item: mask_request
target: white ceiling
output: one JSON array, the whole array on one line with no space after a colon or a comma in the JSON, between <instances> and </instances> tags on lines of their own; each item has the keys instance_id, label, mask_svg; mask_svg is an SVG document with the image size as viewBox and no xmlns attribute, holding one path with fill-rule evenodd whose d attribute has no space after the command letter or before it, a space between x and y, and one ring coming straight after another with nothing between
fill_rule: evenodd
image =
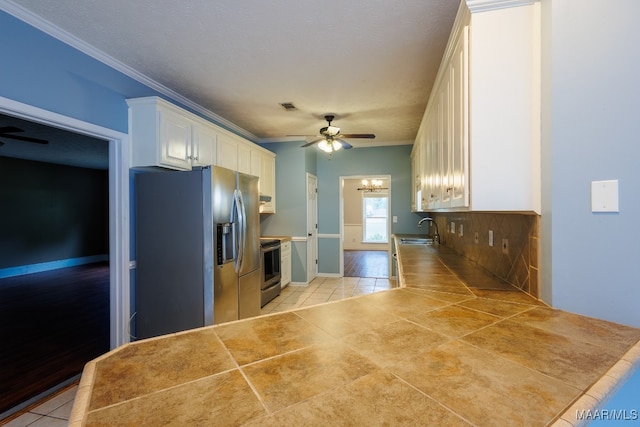
<instances>
[{"instance_id":1,"label":"white ceiling","mask_svg":"<svg viewBox=\"0 0 640 427\"><path fill-rule=\"evenodd\" d=\"M156 83L156 88L192 101L215 118L219 117L238 126L255 142L287 140L286 135L297 134L315 135L325 124L323 114L335 113L334 124L347 133L375 133L376 140L350 140L355 146L413 143L460 3L456 0L193 0L187 2L172 0L11 0L12 8L43 22L43 26L81 41L109 60ZM298 110L286 111L279 105L283 102L293 102Z\"/></svg>"}]
</instances>

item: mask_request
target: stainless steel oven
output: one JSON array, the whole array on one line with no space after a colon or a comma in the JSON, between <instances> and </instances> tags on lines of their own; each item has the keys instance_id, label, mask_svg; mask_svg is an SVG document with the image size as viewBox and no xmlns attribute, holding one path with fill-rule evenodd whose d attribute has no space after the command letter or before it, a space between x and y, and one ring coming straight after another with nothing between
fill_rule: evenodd
<instances>
[{"instance_id":1,"label":"stainless steel oven","mask_svg":"<svg viewBox=\"0 0 640 427\"><path fill-rule=\"evenodd\" d=\"M262 257L262 269L261 292L261 307L263 307L269 302L279 295L281 290L281 247L280 240L262 240L260 244Z\"/></svg>"}]
</instances>

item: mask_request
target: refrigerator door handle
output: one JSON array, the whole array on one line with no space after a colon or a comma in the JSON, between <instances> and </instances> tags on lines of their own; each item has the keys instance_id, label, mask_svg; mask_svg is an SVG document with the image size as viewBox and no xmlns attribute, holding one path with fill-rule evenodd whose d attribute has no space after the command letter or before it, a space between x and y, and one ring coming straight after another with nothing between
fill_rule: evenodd
<instances>
[{"instance_id":1,"label":"refrigerator door handle","mask_svg":"<svg viewBox=\"0 0 640 427\"><path fill-rule=\"evenodd\" d=\"M240 241L240 230L239 232L241 226L240 222L239 209L238 203L237 190L234 190L233 197L232 210L232 214L233 222L235 226L234 231L234 269L235 273L239 272L241 254Z\"/></svg>"},{"instance_id":2,"label":"refrigerator door handle","mask_svg":"<svg viewBox=\"0 0 640 427\"><path fill-rule=\"evenodd\" d=\"M244 202L242 192L238 190L237 192L238 196L239 217L243 218L240 222L240 229L241 251L241 255L239 265L239 271L243 268L244 264L246 247L247 229L246 214Z\"/></svg>"},{"instance_id":3,"label":"refrigerator door handle","mask_svg":"<svg viewBox=\"0 0 640 427\"><path fill-rule=\"evenodd\" d=\"M238 196L238 190L234 190L232 208L232 216L231 221L234 225L233 230L234 252L234 270L237 274L240 270L241 263L243 254L242 251L241 235L242 223L243 219L240 212L240 204Z\"/></svg>"}]
</instances>

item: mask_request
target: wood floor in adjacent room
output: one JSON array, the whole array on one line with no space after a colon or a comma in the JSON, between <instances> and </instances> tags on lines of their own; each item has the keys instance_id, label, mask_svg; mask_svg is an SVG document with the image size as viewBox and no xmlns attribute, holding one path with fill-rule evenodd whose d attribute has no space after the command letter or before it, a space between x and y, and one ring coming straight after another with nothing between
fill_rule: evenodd
<instances>
[{"instance_id":1,"label":"wood floor in adjacent room","mask_svg":"<svg viewBox=\"0 0 640 427\"><path fill-rule=\"evenodd\" d=\"M0 415L54 387L79 375L87 362L109 350L109 266L106 262L0 279L0 340Z\"/></svg>"},{"instance_id":2,"label":"wood floor in adjacent room","mask_svg":"<svg viewBox=\"0 0 640 427\"><path fill-rule=\"evenodd\" d=\"M389 278L388 263L388 252L385 250L376 251L364 250L344 250L344 277L360 277Z\"/></svg>"}]
</instances>

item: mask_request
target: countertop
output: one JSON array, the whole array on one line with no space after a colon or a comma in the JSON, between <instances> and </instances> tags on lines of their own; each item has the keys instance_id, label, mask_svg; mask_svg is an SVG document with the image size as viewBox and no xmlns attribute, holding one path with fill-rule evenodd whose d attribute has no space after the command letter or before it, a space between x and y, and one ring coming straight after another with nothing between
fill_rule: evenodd
<instances>
[{"instance_id":1,"label":"countertop","mask_svg":"<svg viewBox=\"0 0 640 427\"><path fill-rule=\"evenodd\" d=\"M610 397L640 364L640 329L582 316L550 308L517 289L493 279L444 247L398 245L397 251L404 287L318 305L135 342L114 350L86 364L70 419L70 426L156 425L381 425L579 425L576 415L578 409L593 409Z\"/></svg>"}]
</instances>

